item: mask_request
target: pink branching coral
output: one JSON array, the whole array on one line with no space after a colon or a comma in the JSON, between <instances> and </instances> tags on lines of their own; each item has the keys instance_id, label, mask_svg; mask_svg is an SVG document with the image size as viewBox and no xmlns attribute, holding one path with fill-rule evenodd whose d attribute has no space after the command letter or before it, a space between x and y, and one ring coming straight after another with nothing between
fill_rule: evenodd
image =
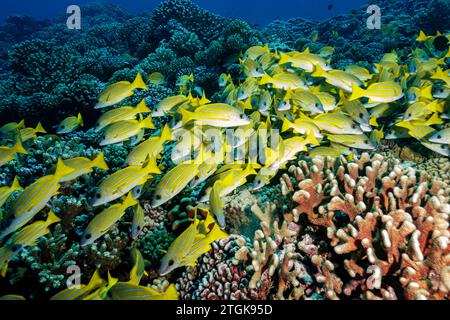
<instances>
[{"instance_id":1,"label":"pink branching coral","mask_svg":"<svg viewBox=\"0 0 450 320\"><path fill-rule=\"evenodd\" d=\"M368 154L363 154L353 162L348 162L343 158L334 159L313 158L311 163L300 161L297 166L293 166L289 169L297 184L293 184L288 175L282 177L282 190L285 195L291 194L296 204L293 215L305 216L305 224L316 228L317 232L325 230L333 251L330 257L313 256L311 261L323 274L315 279L326 284L326 298L335 299L358 294L365 299L448 299L450 286L449 217L450 210L448 189L445 183L436 179L428 179L427 173L410 167L404 168L400 161L384 158L378 154L371 158ZM342 286L342 282L347 278L351 279Z\"/></svg>"}]
</instances>

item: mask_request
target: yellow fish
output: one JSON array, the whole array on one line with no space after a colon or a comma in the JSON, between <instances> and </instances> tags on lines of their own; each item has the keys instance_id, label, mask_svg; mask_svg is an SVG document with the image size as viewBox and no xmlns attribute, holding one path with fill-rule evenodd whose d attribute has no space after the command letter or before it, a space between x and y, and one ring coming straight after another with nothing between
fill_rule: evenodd
<instances>
[{"instance_id":1,"label":"yellow fish","mask_svg":"<svg viewBox=\"0 0 450 320\"><path fill-rule=\"evenodd\" d=\"M152 115L152 117L162 117L166 115L168 113L174 108L181 105L189 100L187 96L181 95L177 95L175 96L171 96L164 99L157 104L153 110Z\"/></svg>"},{"instance_id":2,"label":"yellow fish","mask_svg":"<svg viewBox=\"0 0 450 320\"><path fill-rule=\"evenodd\" d=\"M211 190L209 198L210 207L210 211L215 217L219 225L222 229L224 229L226 225L224 213L224 210L225 200L222 194L224 187L221 181L216 181Z\"/></svg>"},{"instance_id":3,"label":"yellow fish","mask_svg":"<svg viewBox=\"0 0 450 320\"><path fill-rule=\"evenodd\" d=\"M18 136L22 142L28 141L28 140L32 139L36 139L38 133L47 133L45 129L43 128L41 123L39 122L36 128L24 128L19 130L18 132Z\"/></svg>"},{"instance_id":4,"label":"yellow fish","mask_svg":"<svg viewBox=\"0 0 450 320\"><path fill-rule=\"evenodd\" d=\"M106 281L101 278L97 269L91 279L87 285L83 284L79 285L79 287L70 287L61 291L53 296L50 300L81 300L93 291L102 286L106 285Z\"/></svg>"},{"instance_id":5,"label":"yellow fish","mask_svg":"<svg viewBox=\"0 0 450 320\"><path fill-rule=\"evenodd\" d=\"M133 95L135 89L143 89L145 90L149 88L144 82L140 73L138 73L134 81L131 83L128 81L121 81L110 85L103 89L97 98L98 102L94 108L97 109L108 107L119 103L126 98Z\"/></svg>"},{"instance_id":6,"label":"yellow fish","mask_svg":"<svg viewBox=\"0 0 450 320\"><path fill-rule=\"evenodd\" d=\"M146 140L135 147L129 154L125 162L128 166L134 166L143 165L148 157L156 157L160 154L163 149L163 146L165 142L172 140L172 133L168 125L166 124L161 132L161 136L157 137L152 137Z\"/></svg>"},{"instance_id":7,"label":"yellow fish","mask_svg":"<svg viewBox=\"0 0 450 320\"><path fill-rule=\"evenodd\" d=\"M11 186L9 188L8 186L0 187L0 207L2 207L11 195L15 192L23 190L23 189L20 185L17 177L15 177L13 182Z\"/></svg>"},{"instance_id":8,"label":"yellow fish","mask_svg":"<svg viewBox=\"0 0 450 320\"><path fill-rule=\"evenodd\" d=\"M134 207L133 212L133 217L131 229L131 238L136 239L142 234L145 223L144 216L145 218L144 210L140 204L139 203Z\"/></svg>"},{"instance_id":9,"label":"yellow fish","mask_svg":"<svg viewBox=\"0 0 450 320\"><path fill-rule=\"evenodd\" d=\"M318 67L324 70L331 70L331 68L326 60L320 56L310 53L308 49L303 52L295 52L284 54L280 52L280 59L279 64L281 65L285 64L290 63L293 67L302 69L310 73L314 71Z\"/></svg>"},{"instance_id":10,"label":"yellow fish","mask_svg":"<svg viewBox=\"0 0 450 320\"><path fill-rule=\"evenodd\" d=\"M0 233L0 240L11 233L19 229L33 219L34 216L44 208L53 196L58 194L60 186L59 181L65 176L72 173L73 169L66 166L62 160L58 158L58 163L56 169L55 174L45 176L39 179L31 185L26 188L13 203L11 208L11 212L14 216L14 218L10 225Z\"/></svg>"},{"instance_id":11,"label":"yellow fish","mask_svg":"<svg viewBox=\"0 0 450 320\"><path fill-rule=\"evenodd\" d=\"M363 82L359 79L353 75L347 72L339 70L331 70L327 71L317 65L315 72L311 74L314 77L322 77L326 79L326 82L330 84L347 92L352 92L354 84L359 87L363 86Z\"/></svg>"},{"instance_id":12,"label":"yellow fish","mask_svg":"<svg viewBox=\"0 0 450 320\"><path fill-rule=\"evenodd\" d=\"M65 165L73 170L71 173L63 177L59 182L65 182L69 181L74 180L83 175L91 173L93 170L93 168L97 168L108 171L109 168L105 161L103 151L93 160L86 158L80 157L64 160L63 161Z\"/></svg>"},{"instance_id":13,"label":"yellow fish","mask_svg":"<svg viewBox=\"0 0 450 320\"><path fill-rule=\"evenodd\" d=\"M25 120L21 120L23 121L19 122L20 123L12 122L6 124L1 127L0 128L0 136L10 134L16 132L21 129L25 128Z\"/></svg>"},{"instance_id":14,"label":"yellow fish","mask_svg":"<svg viewBox=\"0 0 450 320\"><path fill-rule=\"evenodd\" d=\"M62 220L53 213L51 209L45 221L38 221L31 224L23 228L12 236L10 241L16 245L18 245L23 248L29 246L35 246L37 240L50 232L49 226Z\"/></svg>"},{"instance_id":15,"label":"yellow fish","mask_svg":"<svg viewBox=\"0 0 450 320\"><path fill-rule=\"evenodd\" d=\"M383 82L371 84L367 89L362 89L354 84L351 97L349 99L350 101L365 97L369 98L369 103L377 102L382 103L388 103L396 101L402 98L404 94L400 85L395 82L387 81L388 82Z\"/></svg>"},{"instance_id":16,"label":"yellow fish","mask_svg":"<svg viewBox=\"0 0 450 320\"><path fill-rule=\"evenodd\" d=\"M12 248L9 247L11 246L5 246L0 248L0 276L4 278L6 275L9 263L19 252L22 248L20 246L16 246Z\"/></svg>"},{"instance_id":17,"label":"yellow fish","mask_svg":"<svg viewBox=\"0 0 450 320\"><path fill-rule=\"evenodd\" d=\"M123 107L111 110L105 113L98 119L95 131L98 132L109 125L122 121L131 120L135 119L137 115L144 113L150 113L151 111L146 104L145 99L143 99L135 108L131 107Z\"/></svg>"},{"instance_id":18,"label":"yellow fish","mask_svg":"<svg viewBox=\"0 0 450 320\"><path fill-rule=\"evenodd\" d=\"M155 208L165 203L174 197L182 191L197 174L201 163L197 163L199 162L195 160L181 163L164 175L158 185L156 186L152 202L152 207Z\"/></svg>"},{"instance_id":19,"label":"yellow fish","mask_svg":"<svg viewBox=\"0 0 450 320\"><path fill-rule=\"evenodd\" d=\"M140 134L145 129L155 129L151 116L150 116L142 120L130 120L122 121L115 123L111 124L105 131L104 135L104 139L100 142L100 146L103 146L120 143Z\"/></svg>"},{"instance_id":20,"label":"yellow fish","mask_svg":"<svg viewBox=\"0 0 450 320\"><path fill-rule=\"evenodd\" d=\"M361 149L366 150L374 150L375 146L369 138L363 134L357 135L335 135L329 134L331 135L327 135L328 140L353 148Z\"/></svg>"},{"instance_id":21,"label":"yellow fish","mask_svg":"<svg viewBox=\"0 0 450 320\"><path fill-rule=\"evenodd\" d=\"M372 79L373 75L365 68L355 65L350 65L346 67L345 66L344 71L345 71L351 74L352 74L362 81L364 82Z\"/></svg>"},{"instance_id":22,"label":"yellow fish","mask_svg":"<svg viewBox=\"0 0 450 320\"><path fill-rule=\"evenodd\" d=\"M196 108L194 112L190 112L186 110L180 108L180 112L182 116L182 122L184 126L191 121L195 121L200 123L204 125L208 125L214 127L232 127L243 126L249 124L250 122L249 118L242 112L235 108L227 104L221 103L212 103L214 104L209 104Z\"/></svg>"},{"instance_id":23,"label":"yellow fish","mask_svg":"<svg viewBox=\"0 0 450 320\"><path fill-rule=\"evenodd\" d=\"M160 85L164 83L165 81L165 76L162 74L158 72L155 72L151 74L148 79L148 82L156 85Z\"/></svg>"},{"instance_id":24,"label":"yellow fish","mask_svg":"<svg viewBox=\"0 0 450 320\"><path fill-rule=\"evenodd\" d=\"M128 208L133 206L139 203L133 198L131 193L129 193L123 202L111 206L106 209L99 214L94 217L88 225L86 229L83 234L81 242L81 246L84 246L92 244L110 230L118 220L120 220L125 213Z\"/></svg>"},{"instance_id":25,"label":"yellow fish","mask_svg":"<svg viewBox=\"0 0 450 320\"><path fill-rule=\"evenodd\" d=\"M111 288L110 293L113 300L125 300L129 301L138 300L138 301L145 300L178 300L178 292L173 284L169 285L165 292L160 292L154 289L149 287L136 285L131 283L120 282Z\"/></svg>"},{"instance_id":26,"label":"yellow fish","mask_svg":"<svg viewBox=\"0 0 450 320\"><path fill-rule=\"evenodd\" d=\"M99 188L94 197L93 207L102 205L115 200L130 192L134 187L139 186L144 184L152 177L151 174L162 174L156 163L155 158L151 157L144 166L130 166L120 170L108 177L100 184Z\"/></svg>"},{"instance_id":27,"label":"yellow fish","mask_svg":"<svg viewBox=\"0 0 450 320\"><path fill-rule=\"evenodd\" d=\"M309 90L304 81L304 80L295 74L287 73L279 73L271 76L265 73L260 80L259 85L271 84L273 88L287 90L293 90L301 88L302 89Z\"/></svg>"},{"instance_id":28,"label":"yellow fish","mask_svg":"<svg viewBox=\"0 0 450 320\"><path fill-rule=\"evenodd\" d=\"M72 132L76 130L81 126L83 126L83 120L81 114L79 113L77 117L72 116L65 119L58 125L57 130L57 134L67 134Z\"/></svg>"},{"instance_id":29,"label":"yellow fish","mask_svg":"<svg viewBox=\"0 0 450 320\"><path fill-rule=\"evenodd\" d=\"M270 53L270 50L268 44L263 45L265 46L253 46L247 49L243 56L242 60L244 60L244 61L248 59L256 60L258 57L266 53Z\"/></svg>"}]
</instances>

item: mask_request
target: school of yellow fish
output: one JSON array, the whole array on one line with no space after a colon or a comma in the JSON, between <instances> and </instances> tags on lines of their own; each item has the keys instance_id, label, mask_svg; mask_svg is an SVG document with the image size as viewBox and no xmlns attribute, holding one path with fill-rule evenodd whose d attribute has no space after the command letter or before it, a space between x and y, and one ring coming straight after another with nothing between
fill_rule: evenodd
<instances>
[{"instance_id":1,"label":"school of yellow fish","mask_svg":"<svg viewBox=\"0 0 450 320\"><path fill-rule=\"evenodd\" d=\"M421 32L417 40L423 47L414 50L403 65L395 52L386 54L369 70L357 65L349 65L343 70L332 69L331 62L334 48L326 46L316 54L309 50L288 52L271 51L268 45L250 47L239 59L242 70L241 78L235 79L223 73L218 80L220 101L211 103L202 89L194 87L194 75L184 75L177 80L180 94L166 98L149 108L144 100L136 106L113 107L134 94L135 90L147 90L149 83L156 86L165 82L164 75L156 72L149 77L146 85L139 72L133 82L122 81L106 87L99 95L95 109L109 108L98 120L95 130L104 134L100 146L129 143L133 146L122 169L104 179L98 187L91 206L105 206L104 210L93 218L80 239L82 247L94 243L120 221L128 209L134 210L130 237L137 239L143 231L144 212L138 201L148 183L156 175L163 175L152 193L152 207L158 207L168 202L188 187L192 188L204 185L194 221L173 243L162 260L159 272L162 277L179 267L196 265L197 258L209 250L211 242L225 237L226 218L223 209L226 196L252 179L254 191L268 184L286 164L302 153L311 156L352 157L354 150L374 150L382 139L398 139L413 138L430 150L448 157L450 140L449 113L450 78L447 61L450 57L450 51L441 53L434 49L433 42L436 37L450 38L450 34L429 36ZM4 205L13 193L20 193L12 205L12 219L10 224L0 232L0 241L10 236L0 251L0 275L5 277L9 261L25 247L36 245L38 239L50 232L50 226L61 220L50 210L46 219L32 222L37 214L45 209L52 197L58 194L61 185L99 169L109 170L102 152L94 159L78 158L59 160L54 174L42 177L23 190L16 177L11 186L0 187L0 206ZM145 263L138 249L132 249L132 259L135 263L128 282L120 282L109 274L107 282L96 272L88 284L57 293L52 299L177 299L175 287L171 284L164 293L138 284L145 273ZM16 154L28 154L23 144L47 132L40 123L34 128L27 128L23 122L6 124L0 128L1 139L11 142L0 148L0 167L14 159ZM56 130L56 134L68 134L83 126L83 117L79 114L63 120ZM170 157L175 166L164 174L160 161L166 142L174 142ZM153 118L161 118L163 124L157 136L146 137L156 129ZM230 139L228 133L230 128L235 129Z\"/></svg>"}]
</instances>

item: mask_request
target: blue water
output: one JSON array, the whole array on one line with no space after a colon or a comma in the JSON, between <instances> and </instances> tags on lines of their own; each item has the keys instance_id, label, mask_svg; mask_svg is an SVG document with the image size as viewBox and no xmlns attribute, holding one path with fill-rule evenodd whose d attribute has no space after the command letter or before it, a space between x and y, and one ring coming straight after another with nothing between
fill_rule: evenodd
<instances>
[{"instance_id":1,"label":"blue water","mask_svg":"<svg viewBox=\"0 0 450 320\"><path fill-rule=\"evenodd\" d=\"M296 17L321 20L344 14L350 10L356 8L366 5L367 0L266 0L195 0L201 7L221 15L229 17L241 18L251 23L255 24L264 25L276 19L281 19L283 20ZM52 18L58 15L64 14L68 5L75 4L79 5L87 3L98 2L114 3L123 6L135 14L145 12L149 12L161 2L156 0L109 0L105 1L81 0L1 0L0 23L8 16L17 14L22 15L29 15L38 19ZM329 10L330 5L333 7Z\"/></svg>"}]
</instances>

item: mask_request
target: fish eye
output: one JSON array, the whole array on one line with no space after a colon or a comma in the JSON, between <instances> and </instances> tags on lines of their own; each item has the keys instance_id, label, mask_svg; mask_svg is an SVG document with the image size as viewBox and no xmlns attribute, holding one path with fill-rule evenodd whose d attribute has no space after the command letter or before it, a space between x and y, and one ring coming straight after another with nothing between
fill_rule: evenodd
<instances>
[{"instance_id":1,"label":"fish eye","mask_svg":"<svg viewBox=\"0 0 450 320\"><path fill-rule=\"evenodd\" d=\"M440 139L443 137L440 135L438 135L437 138Z\"/></svg>"},{"instance_id":2,"label":"fish eye","mask_svg":"<svg viewBox=\"0 0 450 320\"><path fill-rule=\"evenodd\" d=\"M98 192L95 196L96 199L100 199L101 198L101 194L99 193Z\"/></svg>"},{"instance_id":3,"label":"fish eye","mask_svg":"<svg viewBox=\"0 0 450 320\"><path fill-rule=\"evenodd\" d=\"M92 238L92 235L90 234L86 234L85 237L86 240L88 240Z\"/></svg>"},{"instance_id":4,"label":"fish eye","mask_svg":"<svg viewBox=\"0 0 450 320\"><path fill-rule=\"evenodd\" d=\"M240 119L244 119L244 115L242 114L240 114Z\"/></svg>"},{"instance_id":5,"label":"fish eye","mask_svg":"<svg viewBox=\"0 0 450 320\"><path fill-rule=\"evenodd\" d=\"M356 125L354 123L352 126L352 129L356 129Z\"/></svg>"},{"instance_id":6,"label":"fish eye","mask_svg":"<svg viewBox=\"0 0 450 320\"><path fill-rule=\"evenodd\" d=\"M364 140L364 144L369 144L369 141L368 140Z\"/></svg>"},{"instance_id":7,"label":"fish eye","mask_svg":"<svg viewBox=\"0 0 450 320\"><path fill-rule=\"evenodd\" d=\"M141 227L139 226L137 226L137 230L140 231L141 229Z\"/></svg>"},{"instance_id":8,"label":"fish eye","mask_svg":"<svg viewBox=\"0 0 450 320\"><path fill-rule=\"evenodd\" d=\"M141 192L141 189L137 189L136 192L139 193Z\"/></svg>"},{"instance_id":9,"label":"fish eye","mask_svg":"<svg viewBox=\"0 0 450 320\"><path fill-rule=\"evenodd\" d=\"M413 115L410 113L406 116L411 117Z\"/></svg>"},{"instance_id":10,"label":"fish eye","mask_svg":"<svg viewBox=\"0 0 450 320\"><path fill-rule=\"evenodd\" d=\"M360 113L359 115L359 119L360 117L362 119L364 115L362 114L364 113Z\"/></svg>"},{"instance_id":11,"label":"fish eye","mask_svg":"<svg viewBox=\"0 0 450 320\"><path fill-rule=\"evenodd\" d=\"M316 103L315 106L317 108L319 108L320 104L319 106L319 103Z\"/></svg>"},{"instance_id":12,"label":"fish eye","mask_svg":"<svg viewBox=\"0 0 450 320\"><path fill-rule=\"evenodd\" d=\"M156 195L156 197L154 197L158 200L161 200L162 196L161 198L161 195Z\"/></svg>"},{"instance_id":13,"label":"fish eye","mask_svg":"<svg viewBox=\"0 0 450 320\"><path fill-rule=\"evenodd\" d=\"M441 147L441 149L445 149L445 145L442 144Z\"/></svg>"},{"instance_id":14,"label":"fish eye","mask_svg":"<svg viewBox=\"0 0 450 320\"><path fill-rule=\"evenodd\" d=\"M168 264L169 266L170 267L174 265L174 260L170 259L172 260L169 260Z\"/></svg>"}]
</instances>

